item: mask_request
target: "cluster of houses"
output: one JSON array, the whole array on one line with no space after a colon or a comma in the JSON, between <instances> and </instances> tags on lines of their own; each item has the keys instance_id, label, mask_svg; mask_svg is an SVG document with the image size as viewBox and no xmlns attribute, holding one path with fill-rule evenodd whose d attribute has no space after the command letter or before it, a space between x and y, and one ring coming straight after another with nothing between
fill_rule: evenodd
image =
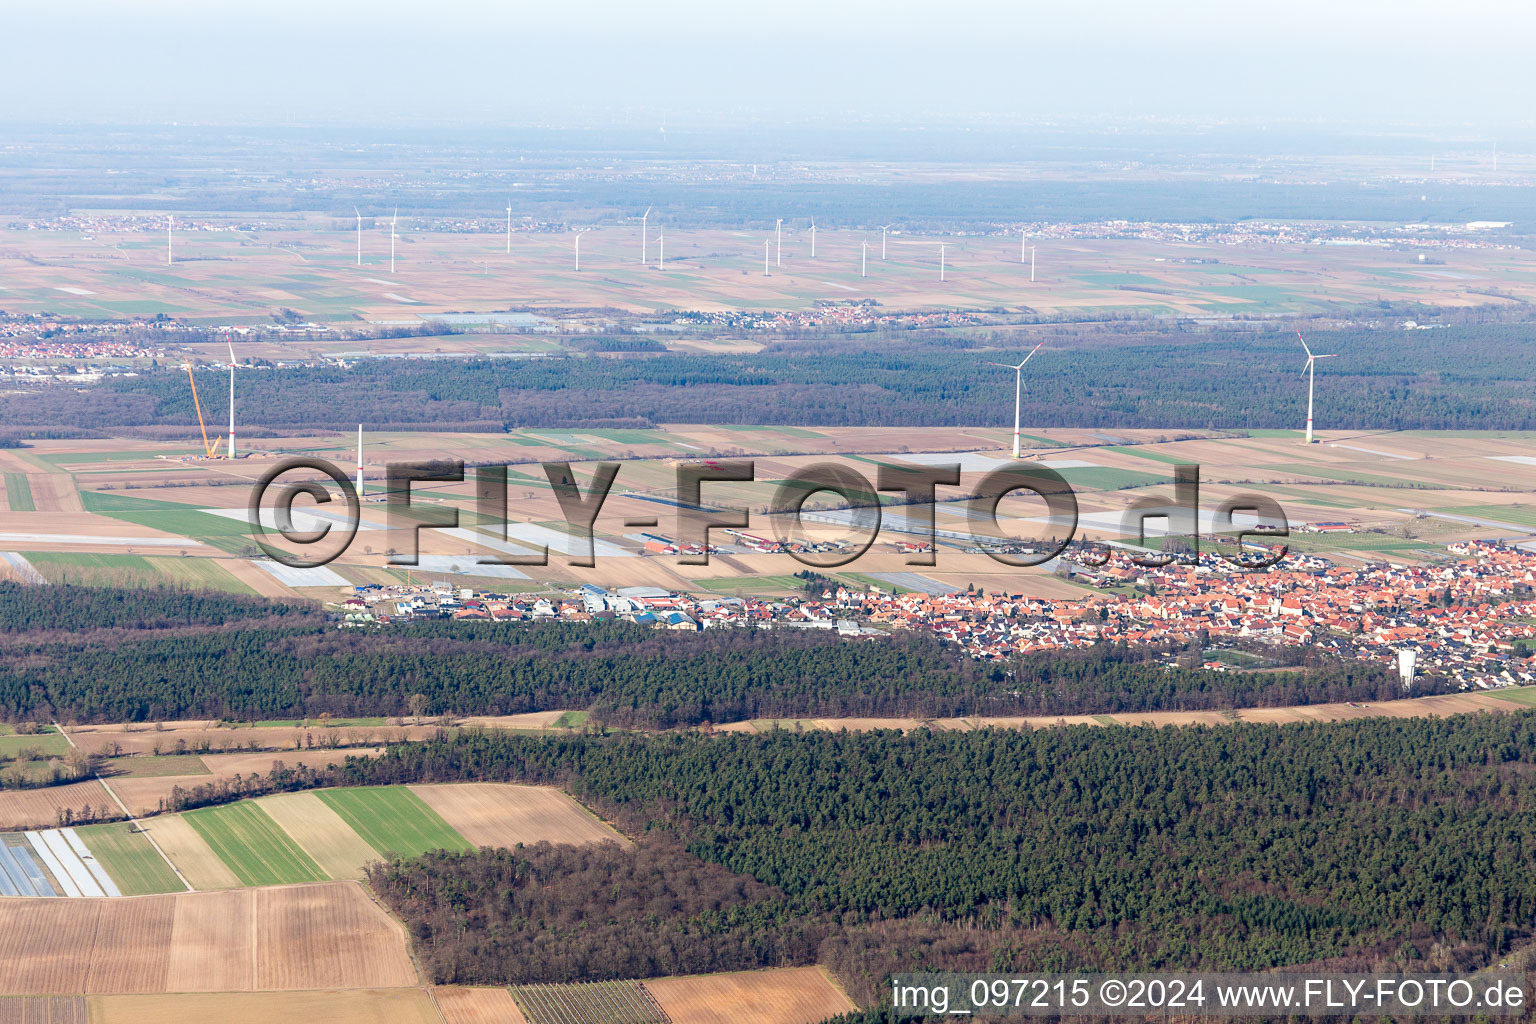
<instances>
[{"instance_id":1,"label":"cluster of houses","mask_svg":"<svg viewBox=\"0 0 1536 1024\"><path fill-rule=\"evenodd\" d=\"M448 586L359 586L341 602L337 618L342 627L372 627L425 616L508 622L625 620L659 629L689 630L744 626L827 629L847 637L880 637L898 629L929 631L979 659L1003 659L1022 653L1084 647L1103 642L1164 646L1312 647L1346 660L1369 660L1396 667L1402 651L1413 650L1418 670L1448 677L1471 689L1536 682L1536 552L1475 540L1450 548L1459 559L1432 565L1339 565L1314 555L1293 555L1267 572L1243 572L1216 558L1149 569L1118 555L1105 565L1073 574L1089 588L1083 597L1055 598L972 590L950 594L898 593L870 586L821 581L807 593L778 599L688 595L651 587L608 589L586 584L571 592L510 596ZM1205 667L1225 671L1229 663L1211 660Z\"/></svg>"}]
</instances>

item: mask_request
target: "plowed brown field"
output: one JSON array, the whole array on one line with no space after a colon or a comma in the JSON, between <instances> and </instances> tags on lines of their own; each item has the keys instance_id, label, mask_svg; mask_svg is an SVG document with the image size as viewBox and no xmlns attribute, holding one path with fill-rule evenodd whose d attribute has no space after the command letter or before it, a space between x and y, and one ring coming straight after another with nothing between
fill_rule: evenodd
<instances>
[{"instance_id":1,"label":"plowed brown field","mask_svg":"<svg viewBox=\"0 0 1536 1024\"><path fill-rule=\"evenodd\" d=\"M255 890L117 899L9 899L0 901L0 995L131 993L412 987L420 980L407 952L405 930L353 883L341 882Z\"/></svg>"},{"instance_id":2,"label":"plowed brown field","mask_svg":"<svg viewBox=\"0 0 1536 1024\"><path fill-rule=\"evenodd\" d=\"M645 981L644 985L675 1024L809 1024L858 1009L822 968L810 967L699 976L672 977Z\"/></svg>"}]
</instances>

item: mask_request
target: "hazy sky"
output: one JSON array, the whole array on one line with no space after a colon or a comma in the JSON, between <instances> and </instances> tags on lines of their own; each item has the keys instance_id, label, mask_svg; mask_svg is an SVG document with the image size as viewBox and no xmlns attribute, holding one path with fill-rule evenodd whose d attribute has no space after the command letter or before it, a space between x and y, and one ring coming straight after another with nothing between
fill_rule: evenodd
<instances>
[{"instance_id":1,"label":"hazy sky","mask_svg":"<svg viewBox=\"0 0 1536 1024\"><path fill-rule=\"evenodd\" d=\"M246 119L491 121L656 119L733 121L872 118L942 121L973 117L1168 116L1361 121L1449 121L1497 129L1530 119L1529 98L1536 93L1536 6L1505 0L1290 0L1286 4L1231 0L1123 0L1037 3L1026 0L644 0L546 0L537 4L475 0L4 0L0 5L0 119Z\"/></svg>"}]
</instances>

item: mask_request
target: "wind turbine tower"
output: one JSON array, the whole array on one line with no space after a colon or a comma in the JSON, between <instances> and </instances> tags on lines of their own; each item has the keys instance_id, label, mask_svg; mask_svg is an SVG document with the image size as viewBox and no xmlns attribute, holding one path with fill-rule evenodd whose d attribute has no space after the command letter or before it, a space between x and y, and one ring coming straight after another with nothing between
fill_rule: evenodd
<instances>
[{"instance_id":1,"label":"wind turbine tower","mask_svg":"<svg viewBox=\"0 0 1536 1024\"><path fill-rule=\"evenodd\" d=\"M393 276L395 272L395 245L397 236L396 227L398 215L398 207L396 207L391 220L391 256L390 271Z\"/></svg>"},{"instance_id":2,"label":"wind turbine tower","mask_svg":"<svg viewBox=\"0 0 1536 1024\"><path fill-rule=\"evenodd\" d=\"M356 218L356 265L361 268L362 230L362 221L360 210L354 205L354 210Z\"/></svg>"},{"instance_id":3,"label":"wind turbine tower","mask_svg":"<svg viewBox=\"0 0 1536 1024\"><path fill-rule=\"evenodd\" d=\"M235 357L231 341L226 337L226 342L229 353L229 404L230 416L227 452L228 458L232 460L236 458L235 409Z\"/></svg>"},{"instance_id":4,"label":"wind turbine tower","mask_svg":"<svg viewBox=\"0 0 1536 1024\"><path fill-rule=\"evenodd\" d=\"M889 225L882 225L882 237L881 260L885 262L887 251L886 244Z\"/></svg>"},{"instance_id":5,"label":"wind turbine tower","mask_svg":"<svg viewBox=\"0 0 1536 1024\"><path fill-rule=\"evenodd\" d=\"M1307 354L1307 359L1304 365L1304 369L1309 375L1308 400L1305 439L1305 443L1309 445L1313 443L1313 424L1315 377L1315 361L1324 358L1333 358L1337 354L1313 354L1298 330L1297 336Z\"/></svg>"},{"instance_id":6,"label":"wind turbine tower","mask_svg":"<svg viewBox=\"0 0 1536 1024\"><path fill-rule=\"evenodd\" d=\"M364 493L364 467L363 444L363 427L359 423L357 435L356 491L360 500Z\"/></svg>"},{"instance_id":7,"label":"wind turbine tower","mask_svg":"<svg viewBox=\"0 0 1536 1024\"><path fill-rule=\"evenodd\" d=\"M659 231L658 244L658 269L664 270L664 229Z\"/></svg>"},{"instance_id":8,"label":"wind turbine tower","mask_svg":"<svg viewBox=\"0 0 1536 1024\"><path fill-rule=\"evenodd\" d=\"M866 241L862 243L861 268L861 278L867 277L867 264L868 242Z\"/></svg>"},{"instance_id":9,"label":"wind turbine tower","mask_svg":"<svg viewBox=\"0 0 1536 1024\"><path fill-rule=\"evenodd\" d=\"M811 221L810 234L811 238L810 243L810 258L815 259L816 227L813 217Z\"/></svg>"},{"instance_id":10,"label":"wind turbine tower","mask_svg":"<svg viewBox=\"0 0 1536 1024\"><path fill-rule=\"evenodd\" d=\"M1018 365L1010 364L989 363L988 364L1016 370L1016 380L1015 411L1013 439L1013 458L1018 460L1021 456L1021 406L1022 384L1022 369L1044 343L1040 342Z\"/></svg>"},{"instance_id":11,"label":"wind turbine tower","mask_svg":"<svg viewBox=\"0 0 1536 1024\"><path fill-rule=\"evenodd\" d=\"M767 277L770 273L770 248L772 243L771 239L765 239L764 264L764 276Z\"/></svg>"},{"instance_id":12,"label":"wind turbine tower","mask_svg":"<svg viewBox=\"0 0 1536 1024\"><path fill-rule=\"evenodd\" d=\"M648 217L652 207L649 206L642 216L642 265L647 264L647 225Z\"/></svg>"},{"instance_id":13,"label":"wind turbine tower","mask_svg":"<svg viewBox=\"0 0 1536 1024\"><path fill-rule=\"evenodd\" d=\"M941 284L945 279L945 245L941 243L940 248L940 276Z\"/></svg>"},{"instance_id":14,"label":"wind turbine tower","mask_svg":"<svg viewBox=\"0 0 1536 1024\"><path fill-rule=\"evenodd\" d=\"M1030 282L1035 284L1035 246L1030 246Z\"/></svg>"},{"instance_id":15,"label":"wind turbine tower","mask_svg":"<svg viewBox=\"0 0 1536 1024\"><path fill-rule=\"evenodd\" d=\"M506 209L506 254L510 255L511 247L512 227L511 223L512 213L512 208L510 202Z\"/></svg>"},{"instance_id":16,"label":"wind turbine tower","mask_svg":"<svg viewBox=\"0 0 1536 1024\"><path fill-rule=\"evenodd\" d=\"M168 216L167 241L167 265L173 265L172 244L174 221L174 216Z\"/></svg>"},{"instance_id":17,"label":"wind turbine tower","mask_svg":"<svg viewBox=\"0 0 1536 1024\"><path fill-rule=\"evenodd\" d=\"M574 251L575 271L579 273L580 267L580 243L581 231L575 232L574 245Z\"/></svg>"},{"instance_id":18,"label":"wind turbine tower","mask_svg":"<svg viewBox=\"0 0 1536 1024\"><path fill-rule=\"evenodd\" d=\"M1021 230L1021 264L1026 261L1027 234L1027 230Z\"/></svg>"},{"instance_id":19,"label":"wind turbine tower","mask_svg":"<svg viewBox=\"0 0 1536 1024\"><path fill-rule=\"evenodd\" d=\"M776 248L775 265L782 267L782 217L776 221Z\"/></svg>"}]
</instances>

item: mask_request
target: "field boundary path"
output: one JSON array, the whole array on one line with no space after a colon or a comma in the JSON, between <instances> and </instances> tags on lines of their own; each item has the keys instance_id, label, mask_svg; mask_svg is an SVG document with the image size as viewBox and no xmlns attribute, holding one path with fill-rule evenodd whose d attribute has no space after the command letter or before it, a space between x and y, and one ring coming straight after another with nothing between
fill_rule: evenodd
<instances>
[{"instance_id":1,"label":"field boundary path","mask_svg":"<svg viewBox=\"0 0 1536 1024\"><path fill-rule=\"evenodd\" d=\"M143 835L189 892L196 891L189 881L177 866L158 844L149 829L144 828L137 817L132 814L127 806L112 789L98 769L95 773L96 779L125 815L131 827ZM58 722L54 720L53 725L55 729L65 736L71 748L79 749L74 741Z\"/></svg>"}]
</instances>

